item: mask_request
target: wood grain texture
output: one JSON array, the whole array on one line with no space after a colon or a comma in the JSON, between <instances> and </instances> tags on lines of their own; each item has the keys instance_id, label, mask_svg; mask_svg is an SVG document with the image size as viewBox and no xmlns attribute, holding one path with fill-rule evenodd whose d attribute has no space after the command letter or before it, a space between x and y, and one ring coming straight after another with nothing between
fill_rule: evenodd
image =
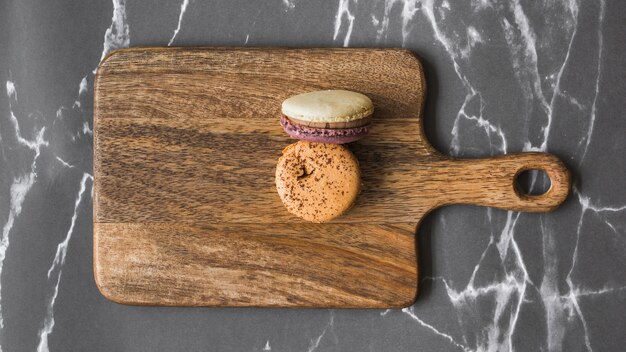
<instances>
[{"instance_id":1,"label":"wood grain texture","mask_svg":"<svg viewBox=\"0 0 626 352\"><path fill-rule=\"evenodd\" d=\"M396 49L261 49L237 48L137 48L116 51L102 62L96 75L94 125L94 265L96 280L102 292L112 300L130 304L230 306L397 307L411 304L417 292L416 227L424 216L435 207L455 203L475 204L524 211L551 211L569 195L569 172L555 156L542 153L529 153L476 160L456 160L436 152L425 139L421 121L426 89L422 67L412 52ZM293 142L279 126L280 104L288 96L314 90L333 88L359 91L371 97L376 109L370 136L349 146L362 164L363 190L351 212L327 224L307 224L286 212L273 185L275 166L283 148ZM537 196L521 195L514 186L517 175L527 169L544 169L553 183L547 193Z\"/></svg>"},{"instance_id":2,"label":"wood grain texture","mask_svg":"<svg viewBox=\"0 0 626 352\"><path fill-rule=\"evenodd\" d=\"M417 292L417 276L415 240L416 224L365 225L329 224L323 227L312 224L301 224L294 226L287 224L212 224L191 226L183 224L116 224L102 223L95 227L94 239L97 244L95 255L95 276L101 292L107 297L118 303L185 306L356 307L402 307L411 304Z\"/></svg>"}]
</instances>

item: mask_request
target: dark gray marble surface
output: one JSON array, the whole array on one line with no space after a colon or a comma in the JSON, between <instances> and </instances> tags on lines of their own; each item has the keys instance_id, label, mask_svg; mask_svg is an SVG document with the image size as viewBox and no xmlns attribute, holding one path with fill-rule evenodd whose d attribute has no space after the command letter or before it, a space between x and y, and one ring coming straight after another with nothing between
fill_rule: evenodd
<instances>
[{"instance_id":1,"label":"dark gray marble surface","mask_svg":"<svg viewBox=\"0 0 626 352\"><path fill-rule=\"evenodd\" d=\"M257 1L144 1L3 0L0 4L0 177L0 346L2 351L452 351L622 351L626 350L626 137L625 2L619 0L521 1L378 1L356 0L322 1L289 0ZM187 309L121 306L107 301L97 292L92 275L92 118L94 69L105 54L121 46L170 45L326 46L407 47L422 57L426 67L429 93L425 124L430 141L443 152L464 158L530 150L550 151L564 159L573 172L575 184L572 196L558 211L548 214L526 214L466 206L452 206L432 212L418 232L422 271L421 293L415 306L402 310ZM543 187L541 177L534 187Z\"/></svg>"}]
</instances>

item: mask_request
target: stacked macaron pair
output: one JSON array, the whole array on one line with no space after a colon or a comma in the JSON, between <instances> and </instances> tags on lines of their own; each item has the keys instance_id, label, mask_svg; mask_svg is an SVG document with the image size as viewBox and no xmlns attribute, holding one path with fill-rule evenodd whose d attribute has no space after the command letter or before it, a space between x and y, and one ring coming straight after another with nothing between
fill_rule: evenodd
<instances>
[{"instance_id":1,"label":"stacked macaron pair","mask_svg":"<svg viewBox=\"0 0 626 352\"><path fill-rule=\"evenodd\" d=\"M367 135L374 108L371 100L366 96L360 93L344 90L322 90L296 95L285 100L282 104L282 114L280 122L285 132L293 138L318 143L343 144L358 140Z\"/></svg>"},{"instance_id":2,"label":"stacked macaron pair","mask_svg":"<svg viewBox=\"0 0 626 352\"><path fill-rule=\"evenodd\" d=\"M367 135L374 109L371 100L363 94L344 90L325 90L296 95L283 102L280 122L287 135L302 141L287 146L278 162L275 182L280 198L289 212L305 220L319 223L329 221L343 214L352 207L361 189L361 174L358 161L352 152L342 144L356 141Z\"/></svg>"}]
</instances>

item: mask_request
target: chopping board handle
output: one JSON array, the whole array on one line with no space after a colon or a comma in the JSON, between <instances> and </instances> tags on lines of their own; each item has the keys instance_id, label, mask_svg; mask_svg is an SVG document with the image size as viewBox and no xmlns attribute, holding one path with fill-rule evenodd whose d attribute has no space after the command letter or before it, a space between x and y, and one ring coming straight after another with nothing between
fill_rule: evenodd
<instances>
[{"instance_id":1,"label":"chopping board handle","mask_svg":"<svg viewBox=\"0 0 626 352\"><path fill-rule=\"evenodd\" d=\"M444 198L441 204L469 204L494 207L508 210L532 212L546 212L554 210L566 199L570 191L570 172L562 161L553 154L534 152L511 154L482 159L450 159L443 161L444 166L438 178L451 172L449 180L445 180L446 184L442 194ZM548 175L551 185L545 193L537 195L526 194L518 189L515 181L521 173L528 170L542 170Z\"/></svg>"}]
</instances>

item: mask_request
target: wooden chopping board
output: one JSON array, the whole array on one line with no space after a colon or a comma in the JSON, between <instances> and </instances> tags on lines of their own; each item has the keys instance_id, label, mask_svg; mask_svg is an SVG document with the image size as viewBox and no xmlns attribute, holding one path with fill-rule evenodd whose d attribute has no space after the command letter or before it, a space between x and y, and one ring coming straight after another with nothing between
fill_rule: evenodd
<instances>
[{"instance_id":1,"label":"wooden chopping board","mask_svg":"<svg viewBox=\"0 0 626 352\"><path fill-rule=\"evenodd\" d=\"M421 219L433 208L454 203L474 204L523 211L551 211L569 195L569 172L555 156L541 153L528 153L477 160L455 160L434 150L425 138L421 121L426 89L422 65L410 51L395 49L262 49L240 48L134 48L114 52L101 63L95 80L94 147L94 273L98 287L107 298L120 303L144 305L194 306L344 307L386 308L410 306L418 291L416 232ZM372 99L376 110L370 136L349 146L361 163L363 190L351 212L327 224L305 223L286 212L274 186L275 166L283 148L294 141L283 132L279 123L281 101L292 95L320 89L346 89L362 92ZM551 180L551 188L541 196L521 195L513 185L518 173L528 169L545 169Z\"/></svg>"}]
</instances>

